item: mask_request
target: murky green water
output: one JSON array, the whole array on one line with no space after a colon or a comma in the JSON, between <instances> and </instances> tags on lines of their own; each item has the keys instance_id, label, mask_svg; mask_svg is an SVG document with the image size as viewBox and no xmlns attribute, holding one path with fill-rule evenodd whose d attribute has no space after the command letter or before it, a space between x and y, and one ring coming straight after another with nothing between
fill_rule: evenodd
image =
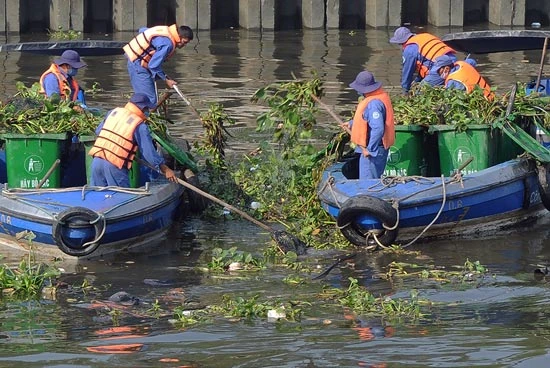
<instances>
[{"instance_id":1,"label":"murky green water","mask_svg":"<svg viewBox=\"0 0 550 368\"><path fill-rule=\"evenodd\" d=\"M292 271L282 268L219 275L201 272L213 247L233 247L261 256L270 236L248 222L231 220L207 221L192 218L182 223L151 254L130 254L102 261L62 265L68 272L61 278L70 286L92 285L88 292L61 290L56 301L3 305L0 317L0 367L402 367L547 367L550 360L548 345L550 287L546 280L535 281L533 270L550 259L548 217L535 227L521 228L500 236L474 240L459 240L413 245L420 254L397 256L360 253L317 282L309 279L333 262L336 251L311 251L302 261L315 270L302 285L290 286L282 281ZM357 94L345 87L365 66L391 90L399 91L400 50L387 42L390 32L381 29L356 32L323 31L263 33L230 30L198 33L198 43L179 52L165 68L200 111L213 102L222 103L237 123L228 153L236 155L254 148L262 137L254 132L254 118L263 108L248 101L256 89L274 81L309 75L315 69L326 82L326 102L343 116L351 111ZM300 322L236 321L222 317L183 330L171 324L171 309L183 304L192 309L219 302L223 294L247 297L257 294L264 299L311 301ZM347 288L349 276L357 279L374 294L408 298L410 290L417 289L420 298L430 302L422 307L426 317L417 322L395 321L350 314L318 297L324 286ZM105 91L89 98L89 105L108 108L123 104L131 91L123 56L85 58L88 66L78 77L87 88L97 80ZM411 277L389 281L379 278L391 261L451 267L463 265L467 259L486 265L493 275L475 284L450 284ZM476 55L481 73L500 90L508 90L516 80L528 81L538 73L540 52L517 52L504 54ZM49 57L29 54L1 53L0 94L3 98L15 93L14 81L35 82L49 63ZM171 109L175 122L172 132L192 140L201 136L201 125L183 103L173 98ZM122 290L139 299L138 305L109 304L108 297ZM316 140L322 145L327 134L338 129L327 114ZM157 300L163 315L155 319L149 311ZM127 39L130 35L115 35L117 39ZM3 251L10 261L16 258ZM10 35L8 42L19 41ZM448 30L435 30L441 35Z\"/></svg>"}]
</instances>

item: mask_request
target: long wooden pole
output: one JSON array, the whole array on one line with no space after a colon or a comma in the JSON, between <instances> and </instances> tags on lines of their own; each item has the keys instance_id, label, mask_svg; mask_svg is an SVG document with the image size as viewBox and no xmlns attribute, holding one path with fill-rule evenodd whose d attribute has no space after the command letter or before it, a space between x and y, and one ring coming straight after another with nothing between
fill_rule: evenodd
<instances>
[{"instance_id":1,"label":"long wooden pole","mask_svg":"<svg viewBox=\"0 0 550 368\"><path fill-rule=\"evenodd\" d=\"M544 41L543 49L541 57L539 72L537 78L535 87L535 91L538 92L544 65L547 47L548 41L548 37L546 37ZM548 93L548 91L545 92Z\"/></svg>"}]
</instances>

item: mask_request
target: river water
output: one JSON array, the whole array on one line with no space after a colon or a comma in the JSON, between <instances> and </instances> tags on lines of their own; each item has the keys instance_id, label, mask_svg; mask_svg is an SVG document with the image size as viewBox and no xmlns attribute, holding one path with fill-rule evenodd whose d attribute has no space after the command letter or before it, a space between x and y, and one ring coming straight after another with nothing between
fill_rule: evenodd
<instances>
[{"instance_id":1,"label":"river water","mask_svg":"<svg viewBox=\"0 0 550 368\"><path fill-rule=\"evenodd\" d=\"M193 218L182 221L151 253L122 255L101 261L63 264L66 272L61 278L69 287L59 293L57 301L45 300L40 303L1 303L0 330L0 367L379 367L549 367L550 287L546 280L535 280L533 271L550 260L549 217L537 224L487 238L419 243L410 248L418 252L411 255L358 254L356 258L333 270L326 278L291 287L281 281L292 271L280 267L255 272L215 274L202 271L213 248L235 248L261 256L270 236L250 223L238 220L205 220ZM255 116L265 108L249 101L255 90L271 82L309 76L313 70L325 81L326 95L324 99L340 116L349 115L357 95L346 86L366 67L393 93L399 93L401 50L388 42L390 30L353 31L291 31L271 33L236 30L199 32L194 43L179 51L164 67L199 110L207 109L209 103L220 102L237 122L228 153L235 156L253 149L262 136L254 133ZM223 294L247 297L257 294L264 300L301 300L311 302L300 322L271 322L261 319L245 322L222 317L183 329L172 324L170 310L183 303L188 309L219 303ZM406 298L414 288L427 303L421 308L426 315L419 321L396 321L358 315L350 318L341 307L326 305L318 296L325 286L346 288L350 276L374 294ZM97 81L104 91L88 98L88 105L107 109L125 103L131 92L123 55L85 58L88 65L79 75L80 82L89 89ZM540 52L515 52L503 54L475 55L480 72L501 91L508 90L516 80L529 82L539 71ZM480 281L460 284L409 277L388 281L378 277L392 260L450 269L468 261L480 261L491 273ZM0 95L3 99L15 93L15 81L33 84L49 64L49 56L15 53L0 53ZM174 98L169 109L175 122L171 134L197 140L203 128L183 103ZM313 275L331 264L338 252L310 250L302 261L314 269ZM135 306L109 303L108 297L122 290L140 300ZM320 119L319 134L338 131L328 114ZM155 304L164 311L156 319L150 312ZM129 33L104 38L130 39ZM1 251L9 262L17 259L6 251ZM8 36L5 42L19 42L19 36ZM448 29L430 29L441 36Z\"/></svg>"}]
</instances>

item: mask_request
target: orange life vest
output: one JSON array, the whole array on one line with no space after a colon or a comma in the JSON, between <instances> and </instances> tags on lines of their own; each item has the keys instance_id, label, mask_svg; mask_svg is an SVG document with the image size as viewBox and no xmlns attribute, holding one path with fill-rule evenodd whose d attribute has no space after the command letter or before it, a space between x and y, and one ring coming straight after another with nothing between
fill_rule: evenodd
<instances>
[{"instance_id":1,"label":"orange life vest","mask_svg":"<svg viewBox=\"0 0 550 368\"><path fill-rule=\"evenodd\" d=\"M473 66L468 63L464 61L458 61L454 63L460 67L448 75L445 81L446 86L450 80L456 81L462 84L465 88L467 93L471 93L474 89L476 85L480 86L483 90L484 96L490 99L494 98L493 94L489 85L485 80Z\"/></svg>"},{"instance_id":2,"label":"orange life vest","mask_svg":"<svg viewBox=\"0 0 550 368\"><path fill-rule=\"evenodd\" d=\"M354 115L352 128L351 131L351 142L363 147L367 147L368 138L367 121L363 118L363 114L369 102L376 99L381 101L384 104L386 112L384 134L382 140L385 149L387 149L395 143L395 137L394 114L393 109L389 95L381 87L379 89L367 95L358 105Z\"/></svg>"},{"instance_id":3,"label":"orange life vest","mask_svg":"<svg viewBox=\"0 0 550 368\"><path fill-rule=\"evenodd\" d=\"M455 53L455 50L448 46L437 37L428 33L420 33L409 38L406 43L403 44L403 48L410 44L414 44L418 45L419 51L422 57L433 63L437 57L450 53ZM416 63L416 70L423 79L428 74L430 66L425 66L422 62L418 61Z\"/></svg>"},{"instance_id":4,"label":"orange life vest","mask_svg":"<svg viewBox=\"0 0 550 368\"><path fill-rule=\"evenodd\" d=\"M65 76L61 71L58 65L52 63L48 70L43 73L40 78L40 93L46 93L44 86L44 80L47 75L51 73L57 78L59 85L60 94L60 98L67 100L76 101L77 99L80 88L75 78L73 77L70 83Z\"/></svg>"},{"instance_id":5,"label":"orange life vest","mask_svg":"<svg viewBox=\"0 0 550 368\"><path fill-rule=\"evenodd\" d=\"M147 68L149 62L156 51L152 46L151 43L154 37L162 36L170 39L173 47L172 52L168 55L168 59L174 53L175 49L176 43L180 41L180 38L177 26L176 24L169 26L157 26L149 28L132 39L128 44L123 47L123 49L130 61L141 60L141 66Z\"/></svg>"},{"instance_id":6,"label":"orange life vest","mask_svg":"<svg viewBox=\"0 0 550 368\"><path fill-rule=\"evenodd\" d=\"M147 118L138 107L132 103L128 102L124 108L116 108L108 115L100 132L88 154L94 157L100 157L108 161L120 169L124 166L130 169L138 147L134 142L133 137L134 130Z\"/></svg>"}]
</instances>

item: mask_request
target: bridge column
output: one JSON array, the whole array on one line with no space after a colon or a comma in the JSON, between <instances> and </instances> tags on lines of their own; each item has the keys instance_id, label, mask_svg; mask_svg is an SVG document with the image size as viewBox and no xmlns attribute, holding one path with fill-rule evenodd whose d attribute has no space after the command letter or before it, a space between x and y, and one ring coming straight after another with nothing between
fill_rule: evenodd
<instances>
[{"instance_id":1,"label":"bridge column","mask_svg":"<svg viewBox=\"0 0 550 368\"><path fill-rule=\"evenodd\" d=\"M176 11L176 19L179 25L186 25L190 27L194 30L203 30L211 28L211 0L177 0Z\"/></svg>"},{"instance_id":2,"label":"bridge column","mask_svg":"<svg viewBox=\"0 0 550 368\"><path fill-rule=\"evenodd\" d=\"M489 22L497 25L508 26L525 26L525 18L526 0L489 0Z\"/></svg>"},{"instance_id":3,"label":"bridge column","mask_svg":"<svg viewBox=\"0 0 550 368\"><path fill-rule=\"evenodd\" d=\"M401 0L367 0L366 7L366 24L372 27L401 26L401 19L402 7Z\"/></svg>"},{"instance_id":4,"label":"bridge column","mask_svg":"<svg viewBox=\"0 0 550 368\"><path fill-rule=\"evenodd\" d=\"M77 31L83 31L84 27L84 1L58 0L51 0L50 11L50 27L53 31L62 30L67 30L71 29Z\"/></svg>"},{"instance_id":5,"label":"bridge column","mask_svg":"<svg viewBox=\"0 0 550 368\"><path fill-rule=\"evenodd\" d=\"M327 0L326 11L326 23L327 21L326 27L330 29L334 29L339 28L340 18L340 1L338 0Z\"/></svg>"},{"instance_id":6,"label":"bridge column","mask_svg":"<svg viewBox=\"0 0 550 368\"><path fill-rule=\"evenodd\" d=\"M113 24L115 31L131 31L137 34L138 28L147 26L147 0L114 0L113 5Z\"/></svg>"},{"instance_id":7,"label":"bridge column","mask_svg":"<svg viewBox=\"0 0 550 368\"><path fill-rule=\"evenodd\" d=\"M247 29L261 29L261 0L239 0L239 23L240 27Z\"/></svg>"},{"instance_id":8,"label":"bridge column","mask_svg":"<svg viewBox=\"0 0 550 368\"><path fill-rule=\"evenodd\" d=\"M443 26L463 26L464 20L464 0L428 0L428 23L438 27Z\"/></svg>"},{"instance_id":9,"label":"bridge column","mask_svg":"<svg viewBox=\"0 0 550 368\"><path fill-rule=\"evenodd\" d=\"M325 11L325 7L324 0L302 0L302 22L303 28L314 29L324 28Z\"/></svg>"}]
</instances>

